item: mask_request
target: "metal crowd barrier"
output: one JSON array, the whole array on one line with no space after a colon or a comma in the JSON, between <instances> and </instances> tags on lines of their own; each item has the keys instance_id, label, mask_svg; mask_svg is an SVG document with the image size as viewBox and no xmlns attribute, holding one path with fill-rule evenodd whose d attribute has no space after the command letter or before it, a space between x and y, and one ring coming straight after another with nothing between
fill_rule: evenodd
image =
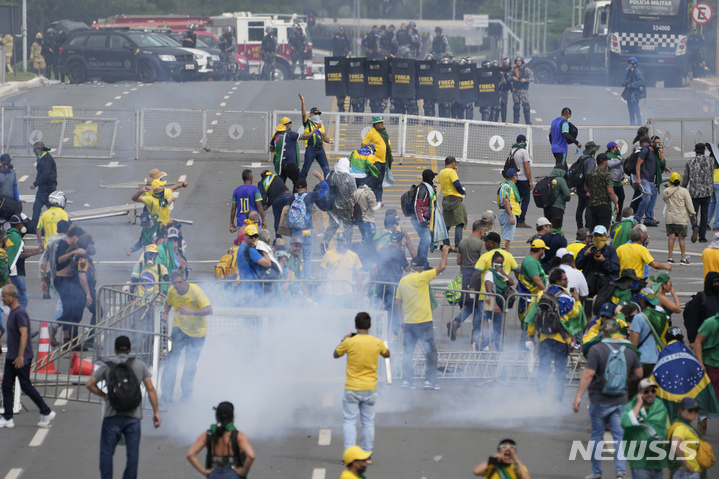
<instances>
[{"instance_id":1,"label":"metal crowd barrier","mask_svg":"<svg viewBox=\"0 0 719 479\"><path fill-rule=\"evenodd\" d=\"M660 136L665 147L665 155L672 152L670 150L684 154L688 153L693 154L695 143L717 142L717 123L719 119L715 118L704 118L702 119L648 119L647 123L653 135Z\"/></svg>"}]
</instances>

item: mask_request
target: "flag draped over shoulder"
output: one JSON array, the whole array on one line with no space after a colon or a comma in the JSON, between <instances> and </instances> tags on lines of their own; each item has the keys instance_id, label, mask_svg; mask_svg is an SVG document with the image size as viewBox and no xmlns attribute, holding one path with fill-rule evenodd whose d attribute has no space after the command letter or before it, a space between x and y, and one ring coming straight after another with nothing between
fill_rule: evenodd
<instances>
[{"instance_id":1,"label":"flag draped over shoulder","mask_svg":"<svg viewBox=\"0 0 719 479\"><path fill-rule=\"evenodd\" d=\"M356 174L357 173L364 173L370 176L379 177L379 172L369 157L373 156L372 151L369 147L363 147L352 152L349 159L351 164L351 168L350 173Z\"/></svg>"},{"instance_id":2,"label":"flag draped over shoulder","mask_svg":"<svg viewBox=\"0 0 719 479\"><path fill-rule=\"evenodd\" d=\"M694 398L697 402L702 414L714 414L719 413L719 405L708 375L689 348L679 341L671 341L660 353L651 378L658 384L657 396L663 400L670 418L675 417L678 411L679 403L684 397Z\"/></svg>"},{"instance_id":3,"label":"flag draped over shoulder","mask_svg":"<svg viewBox=\"0 0 719 479\"><path fill-rule=\"evenodd\" d=\"M600 323L599 316L596 316L588 325L582 338L583 354L586 358L592 346L601 342L602 337L599 330ZM639 355L637 348L632 345L630 341L626 340L628 333L628 325L623 319L618 316L614 318L619 325L620 329L609 337L613 340L622 341L623 345L625 340L628 348L633 350Z\"/></svg>"},{"instance_id":4,"label":"flag draped over shoulder","mask_svg":"<svg viewBox=\"0 0 719 479\"><path fill-rule=\"evenodd\" d=\"M668 320L666 313L649 308L642 310L642 314L646 317L652 328L652 332L659 351L663 349L666 343L664 339L665 334L669 327Z\"/></svg>"}]
</instances>

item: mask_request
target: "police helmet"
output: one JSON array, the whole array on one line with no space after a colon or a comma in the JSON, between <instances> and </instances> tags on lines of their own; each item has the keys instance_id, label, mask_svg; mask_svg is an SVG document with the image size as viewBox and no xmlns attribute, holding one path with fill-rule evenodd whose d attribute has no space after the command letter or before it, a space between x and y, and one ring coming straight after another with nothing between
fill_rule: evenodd
<instances>
[{"instance_id":1,"label":"police helmet","mask_svg":"<svg viewBox=\"0 0 719 479\"><path fill-rule=\"evenodd\" d=\"M452 61L450 57L448 56L446 56L442 58L441 63L444 64L448 64L452 63Z\"/></svg>"},{"instance_id":2,"label":"police helmet","mask_svg":"<svg viewBox=\"0 0 719 479\"><path fill-rule=\"evenodd\" d=\"M271 26L267 26L265 30L267 34L268 33L272 33L273 30Z\"/></svg>"},{"instance_id":3,"label":"police helmet","mask_svg":"<svg viewBox=\"0 0 719 479\"><path fill-rule=\"evenodd\" d=\"M50 28L47 30L47 34L50 35L54 35L56 32L53 28Z\"/></svg>"},{"instance_id":4,"label":"police helmet","mask_svg":"<svg viewBox=\"0 0 719 479\"><path fill-rule=\"evenodd\" d=\"M511 64L512 62L511 58L509 57L504 57L502 61L503 64Z\"/></svg>"},{"instance_id":5,"label":"police helmet","mask_svg":"<svg viewBox=\"0 0 719 479\"><path fill-rule=\"evenodd\" d=\"M491 62L488 60L484 60L483 62L482 60L481 67L484 68L489 68Z\"/></svg>"},{"instance_id":6,"label":"police helmet","mask_svg":"<svg viewBox=\"0 0 719 479\"><path fill-rule=\"evenodd\" d=\"M467 65L468 63L466 58L461 58L458 60L458 64L461 65Z\"/></svg>"},{"instance_id":7,"label":"police helmet","mask_svg":"<svg viewBox=\"0 0 719 479\"><path fill-rule=\"evenodd\" d=\"M414 21L410 21L407 25L407 28L411 29L416 28L416 23Z\"/></svg>"},{"instance_id":8,"label":"police helmet","mask_svg":"<svg viewBox=\"0 0 719 479\"><path fill-rule=\"evenodd\" d=\"M434 31L440 33L442 33L442 27L438 26L437 26Z\"/></svg>"},{"instance_id":9,"label":"police helmet","mask_svg":"<svg viewBox=\"0 0 719 479\"><path fill-rule=\"evenodd\" d=\"M299 24L295 23L293 26L293 29L297 30L301 30L299 29L301 28Z\"/></svg>"},{"instance_id":10,"label":"police helmet","mask_svg":"<svg viewBox=\"0 0 719 479\"><path fill-rule=\"evenodd\" d=\"M223 29L224 34L225 33L232 34L233 32L233 30L231 26L228 26Z\"/></svg>"},{"instance_id":11,"label":"police helmet","mask_svg":"<svg viewBox=\"0 0 719 479\"><path fill-rule=\"evenodd\" d=\"M496 60L494 60L490 62L490 67L493 68L498 68L499 66L499 62Z\"/></svg>"},{"instance_id":12,"label":"police helmet","mask_svg":"<svg viewBox=\"0 0 719 479\"><path fill-rule=\"evenodd\" d=\"M37 40L38 39L41 39L42 37L42 33L38 32L36 35Z\"/></svg>"},{"instance_id":13,"label":"police helmet","mask_svg":"<svg viewBox=\"0 0 719 479\"><path fill-rule=\"evenodd\" d=\"M517 56L516 56L514 60L515 62L517 61L521 61L523 65L525 62L524 57L523 57L519 55Z\"/></svg>"},{"instance_id":14,"label":"police helmet","mask_svg":"<svg viewBox=\"0 0 719 479\"><path fill-rule=\"evenodd\" d=\"M64 192L60 191L55 191L49 195L48 200L49 204L55 206L62 208L65 208L66 204L66 196Z\"/></svg>"},{"instance_id":15,"label":"police helmet","mask_svg":"<svg viewBox=\"0 0 719 479\"><path fill-rule=\"evenodd\" d=\"M194 23L189 23L187 28L191 31L195 29L196 27Z\"/></svg>"},{"instance_id":16,"label":"police helmet","mask_svg":"<svg viewBox=\"0 0 719 479\"><path fill-rule=\"evenodd\" d=\"M435 59L434 55L430 54L427 54L424 59L426 61L434 61Z\"/></svg>"}]
</instances>

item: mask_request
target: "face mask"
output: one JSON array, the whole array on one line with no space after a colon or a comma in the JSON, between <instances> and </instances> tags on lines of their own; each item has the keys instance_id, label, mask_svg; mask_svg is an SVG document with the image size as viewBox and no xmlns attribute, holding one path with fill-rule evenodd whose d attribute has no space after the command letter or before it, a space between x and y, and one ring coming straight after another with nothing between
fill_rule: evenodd
<instances>
[{"instance_id":1,"label":"face mask","mask_svg":"<svg viewBox=\"0 0 719 479\"><path fill-rule=\"evenodd\" d=\"M366 472L367 467L366 465L362 465L357 468L358 473L360 474L364 474L365 470Z\"/></svg>"},{"instance_id":2,"label":"face mask","mask_svg":"<svg viewBox=\"0 0 719 479\"><path fill-rule=\"evenodd\" d=\"M608 238L603 236L593 236L592 243L595 246L599 249L603 249L607 242Z\"/></svg>"},{"instance_id":3,"label":"face mask","mask_svg":"<svg viewBox=\"0 0 719 479\"><path fill-rule=\"evenodd\" d=\"M319 115L314 115L310 117L310 119L313 123L317 124L321 124L321 120Z\"/></svg>"},{"instance_id":4,"label":"face mask","mask_svg":"<svg viewBox=\"0 0 719 479\"><path fill-rule=\"evenodd\" d=\"M149 266L153 266L155 263L154 258L149 258L147 259L146 260L146 264Z\"/></svg>"},{"instance_id":5,"label":"face mask","mask_svg":"<svg viewBox=\"0 0 719 479\"><path fill-rule=\"evenodd\" d=\"M493 263L492 266L493 269L497 270L501 270L503 266L503 264L499 263Z\"/></svg>"},{"instance_id":6,"label":"face mask","mask_svg":"<svg viewBox=\"0 0 719 479\"><path fill-rule=\"evenodd\" d=\"M94 246L91 246L86 250L86 254L90 256L91 256L95 255L96 251L95 247Z\"/></svg>"},{"instance_id":7,"label":"face mask","mask_svg":"<svg viewBox=\"0 0 719 479\"><path fill-rule=\"evenodd\" d=\"M540 259L539 257L540 260L544 259L545 255L545 254L543 251L540 255Z\"/></svg>"},{"instance_id":8,"label":"face mask","mask_svg":"<svg viewBox=\"0 0 719 479\"><path fill-rule=\"evenodd\" d=\"M160 198L164 197L164 189L158 192L154 191L153 190L152 196L157 197L155 198Z\"/></svg>"},{"instance_id":9,"label":"face mask","mask_svg":"<svg viewBox=\"0 0 719 479\"><path fill-rule=\"evenodd\" d=\"M27 228L23 226L20 230L20 233L24 235L25 234L27 233Z\"/></svg>"},{"instance_id":10,"label":"face mask","mask_svg":"<svg viewBox=\"0 0 719 479\"><path fill-rule=\"evenodd\" d=\"M714 294L715 295L719 295L719 285L713 284L712 286L712 290Z\"/></svg>"},{"instance_id":11,"label":"face mask","mask_svg":"<svg viewBox=\"0 0 719 479\"><path fill-rule=\"evenodd\" d=\"M626 70L629 71L630 71L634 70L635 66L632 64L630 64L628 65Z\"/></svg>"}]
</instances>

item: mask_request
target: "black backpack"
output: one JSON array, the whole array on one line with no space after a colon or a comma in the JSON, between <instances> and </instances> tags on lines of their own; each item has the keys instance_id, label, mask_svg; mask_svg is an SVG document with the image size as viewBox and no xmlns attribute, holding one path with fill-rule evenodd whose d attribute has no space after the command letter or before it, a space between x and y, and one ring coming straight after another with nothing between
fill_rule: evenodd
<instances>
[{"instance_id":1,"label":"black backpack","mask_svg":"<svg viewBox=\"0 0 719 479\"><path fill-rule=\"evenodd\" d=\"M510 154L507 158L505 162L504 167L502 171L502 176L506 178L506 172L510 169L515 169L515 171L519 171L519 169L514 158L515 155L519 148L515 148Z\"/></svg>"},{"instance_id":2,"label":"black backpack","mask_svg":"<svg viewBox=\"0 0 719 479\"><path fill-rule=\"evenodd\" d=\"M538 301L537 308L537 312L535 318L535 324L538 332L542 334L550 335L558 333L564 333L564 329L561 324L558 299L557 295L546 290L542 294Z\"/></svg>"},{"instance_id":3,"label":"black backpack","mask_svg":"<svg viewBox=\"0 0 719 479\"><path fill-rule=\"evenodd\" d=\"M535 204L539 208L548 208L552 206L556 200L556 197L552 183L553 177L545 177L536 184L532 192Z\"/></svg>"},{"instance_id":4,"label":"black backpack","mask_svg":"<svg viewBox=\"0 0 719 479\"><path fill-rule=\"evenodd\" d=\"M418 185L412 185L409 190L404 193L401 197L401 208L404 216L409 217L413 216L415 213L414 207L418 189Z\"/></svg>"},{"instance_id":5,"label":"black backpack","mask_svg":"<svg viewBox=\"0 0 719 479\"><path fill-rule=\"evenodd\" d=\"M140 382L134 372L131 368L134 358L130 358L126 361L117 363L109 360L103 362L108 368L109 372L106 376L107 388L107 397L113 409L118 412L126 412L131 411L139 407L142 402L142 394L140 386Z\"/></svg>"},{"instance_id":6,"label":"black backpack","mask_svg":"<svg viewBox=\"0 0 719 479\"><path fill-rule=\"evenodd\" d=\"M636 167L639 156L641 150L633 152L624 162L623 165L623 170L626 175L631 175L636 173Z\"/></svg>"},{"instance_id":7,"label":"black backpack","mask_svg":"<svg viewBox=\"0 0 719 479\"><path fill-rule=\"evenodd\" d=\"M569 188L576 188L578 189L583 187L586 179L584 172L585 168L585 164L588 159L593 158L589 155L583 155L575 161L571 166L568 172L567 177L567 184Z\"/></svg>"}]
</instances>

